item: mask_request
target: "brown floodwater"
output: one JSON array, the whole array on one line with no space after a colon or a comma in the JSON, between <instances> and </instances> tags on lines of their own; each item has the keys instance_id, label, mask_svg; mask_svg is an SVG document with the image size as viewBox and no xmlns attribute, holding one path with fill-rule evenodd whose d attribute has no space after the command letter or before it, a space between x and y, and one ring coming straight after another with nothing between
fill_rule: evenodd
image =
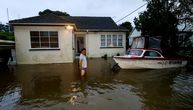
<instances>
[{"instance_id":1,"label":"brown floodwater","mask_svg":"<svg viewBox=\"0 0 193 110\"><path fill-rule=\"evenodd\" d=\"M77 61L72 64L57 64L35 65L23 65L11 66L6 69L1 68L0 73L0 110L184 110L193 109L193 72L184 68L173 69L153 70L120 70L115 72L111 71L111 67L112 67L114 63L112 59L105 60L101 59L89 59L88 64L88 68L86 76L82 77L80 75Z\"/></svg>"}]
</instances>

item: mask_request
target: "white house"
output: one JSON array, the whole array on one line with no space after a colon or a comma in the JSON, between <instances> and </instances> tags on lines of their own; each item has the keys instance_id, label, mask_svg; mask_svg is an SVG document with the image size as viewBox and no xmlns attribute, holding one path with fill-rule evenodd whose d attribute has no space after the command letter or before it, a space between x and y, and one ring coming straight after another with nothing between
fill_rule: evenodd
<instances>
[{"instance_id":1,"label":"white house","mask_svg":"<svg viewBox=\"0 0 193 110\"><path fill-rule=\"evenodd\" d=\"M141 31L139 31L135 28L133 28L133 29L129 36L128 35L129 42L129 46L131 46L134 38L142 36L141 35Z\"/></svg>"},{"instance_id":2,"label":"white house","mask_svg":"<svg viewBox=\"0 0 193 110\"><path fill-rule=\"evenodd\" d=\"M125 54L126 36L126 32L127 30L119 28L113 20L109 17L78 17L74 16L64 17L53 15L46 15L42 16L38 16L26 18L15 20L10 21L10 23L14 28L16 51L17 64L34 64L57 63L69 63L73 62L76 56L80 54L80 50L83 48L87 48L87 57L100 57L106 54L110 57L117 54L117 53L121 54Z\"/></svg>"}]
</instances>

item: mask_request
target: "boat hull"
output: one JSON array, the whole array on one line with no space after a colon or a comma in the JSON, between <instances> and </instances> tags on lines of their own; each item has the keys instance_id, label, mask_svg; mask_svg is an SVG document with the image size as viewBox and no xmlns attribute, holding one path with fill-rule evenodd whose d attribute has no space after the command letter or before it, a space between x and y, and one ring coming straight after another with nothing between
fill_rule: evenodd
<instances>
[{"instance_id":1,"label":"boat hull","mask_svg":"<svg viewBox=\"0 0 193 110\"><path fill-rule=\"evenodd\" d=\"M187 65L187 61L186 60L172 59L151 59L135 58L128 58L114 57L115 62L118 63L119 66L123 69L158 69L173 68L183 67Z\"/></svg>"}]
</instances>

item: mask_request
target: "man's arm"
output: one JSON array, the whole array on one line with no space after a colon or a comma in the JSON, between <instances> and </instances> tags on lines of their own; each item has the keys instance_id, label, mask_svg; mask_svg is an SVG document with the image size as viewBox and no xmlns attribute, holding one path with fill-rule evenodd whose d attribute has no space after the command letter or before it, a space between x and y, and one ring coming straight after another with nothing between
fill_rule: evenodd
<instances>
[{"instance_id":1,"label":"man's arm","mask_svg":"<svg viewBox=\"0 0 193 110\"><path fill-rule=\"evenodd\" d=\"M81 70L82 67L82 59L79 60L79 66Z\"/></svg>"}]
</instances>

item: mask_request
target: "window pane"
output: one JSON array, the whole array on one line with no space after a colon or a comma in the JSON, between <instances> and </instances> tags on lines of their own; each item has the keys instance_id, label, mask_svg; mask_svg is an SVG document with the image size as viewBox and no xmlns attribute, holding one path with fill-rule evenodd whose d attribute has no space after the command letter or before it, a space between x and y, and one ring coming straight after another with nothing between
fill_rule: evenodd
<instances>
[{"instance_id":1,"label":"window pane","mask_svg":"<svg viewBox=\"0 0 193 110\"><path fill-rule=\"evenodd\" d=\"M141 54L144 52L141 50L129 50L128 52L127 50L127 55L130 55L141 56Z\"/></svg>"},{"instance_id":2,"label":"window pane","mask_svg":"<svg viewBox=\"0 0 193 110\"><path fill-rule=\"evenodd\" d=\"M40 31L40 36L43 37L47 37L48 35L48 31Z\"/></svg>"},{"instance_id":3,"label":"window pane","mask_svg":"<svg viewBox=\"0 0 193 110\"><path fill-rule=\"evenodd\" d=\"M56 31L32 31L30 32L31 42L31 48L57 48L58 46L58 32Z\"/></svg>"},{"instance_id":4,"label":"window pane","mask_svg":"<svg viewBox=\"0 0 193 110\"><path fill-rule=\"evenodd\" d=\"M59 47L58 46L58 43L50 43L50 47L55 48Z\"/></svg>"},{"instance_id":5,"label":"window pane","mask_svg":"<svg viewBox=\"0 0 193 110\"><path fill-rule=\"evenodd\" d=\"M58 44L58 32L56 31L51 31L50 34L50 48L55 48L59 47Z\"/></svg>"},{"instance_id":6,"label":"window pane","mask_svg":"<svg viewBox=\"0 0 193 110\"><path fill-rule=\"evenodd\" d=\"M48 31L41 31L40 33L41 43L49 43L49 38Z\"/></svg>"},{"instance_id":7,"label":"window pane","mask_svg":"<svg viewBox=\"0 0 193 110\"><path fill-rule=\"evenodd\" d=\"M118 37L118 46L124 46L122 45L123 41L123 37L124 36L120 35Z\"/></svg>"},{"instance_id":8,"label":"window pane","mask_svg":"<svg viewBox=\"0 0 193 110\"><path fill-rule=\"evenodd\" d=\"M37 31L31 31L30 33L31 43L35 42L38 43L39 41L39 32Z\"/></svg>"},{"instance_id":9,"label":"window pane","mask_svg":"<svg viewBox=\"0 0 193 110\"><path fill-rule=\"evenodd\" d=\"M153 57L161 57L161 55L154 51L146 51L144 55L144 56Z\"/></svg>"},{"instance_id":10,"label":"window pane","mask_svg":"<svg viewBox=\"0 0 193 110\"><path fill-rule=\"evenodd\" d=\"M30 36L37 37L39 37L39 31L31 31L30 34Z\"/></svg>"},{"instance_id":11,"label":"window pane","mask_svg":"<svg viewBox=\"0 0 193 110\"><path fill-rule=\"evenodd\" d=\"M41 48L49 48L49 43L41 43Z\"/></svg>"},{"instance_id":12,"label":"window pane","mask_svg":"<svg viewBox=\"0 0 193 110\"><path fill-rule=\"evenodd\" d=\"M39 39L40 41L39 37L32 37L31 35L31 43L39 43Z\"/></svg>"},{"instance_id":13,"label":"window pane","mask_svg":"<svg viewBox=\"0 0 193 110\"><path fill-rule=\"evenodd\" d=\"M111 35L107 35L107 47L111 46Z\"/></svg>"},{"instance_id":14,"label":"window pane","mask_svg":"<svg viewBox=\"0 0 193 110\"><path fill-rule=\"evenodd\" d=\"M50 32L50 34L51 38L53 36L57 37L58 36L58 32L57 31L54 31Z\"/></svg>"},{"instance_id":15,"label":"window pane","mask_svg":"<svg viewBox=\"0 0 193 110\"><path fill-rule=\"evenodd\" d=\"M54 31L50 32L50 43L58 43L58 33L59 32Z\"/></svg>"},{"instance_id":16,"label":"window pane","mask_svg":"<svg viewBox=\"0 0 193 110\"><path fill-rule=\"evenodd\" d=\"M30 33L31 47L32 48L40 48L40 44L39 31L31 31Z\"/></svg>"},{"instance_id":17,"label":"window pane","mask_svg":"<svg viewBox=\"0 0 193 110\"><path fill-rule=\"evenodd\" d=\"M50 37L50 43L58 43L58 38L56 37Z\"/></svg>"},{"instance_id":18,"label":"window pane","mask_svg":"<svg viewBox=\"0 0 193 110\"><path fill-rule=\"evenodd\" d=\"M117 45L117 35L113 35L113 46L116 47Z\"/></svg>"},{"instance_id":19,"label":"window pane","mask_svg":"<svg viewBox=\"0 0 193 110\"><path fill-rule=\"evenodd\" d=\"M101 35L101 47L104 47L105 45L105 35Z\"/></svg>"},{"instance_id":20,"label":"window pane","mask_svg":"<svg viewBox=\"0 0 193 110\"><path fill-rule=\"evenodd\" d=\"M31 43L31 48L40 48L40 43Z\"/></svg>"}]
</instances>

